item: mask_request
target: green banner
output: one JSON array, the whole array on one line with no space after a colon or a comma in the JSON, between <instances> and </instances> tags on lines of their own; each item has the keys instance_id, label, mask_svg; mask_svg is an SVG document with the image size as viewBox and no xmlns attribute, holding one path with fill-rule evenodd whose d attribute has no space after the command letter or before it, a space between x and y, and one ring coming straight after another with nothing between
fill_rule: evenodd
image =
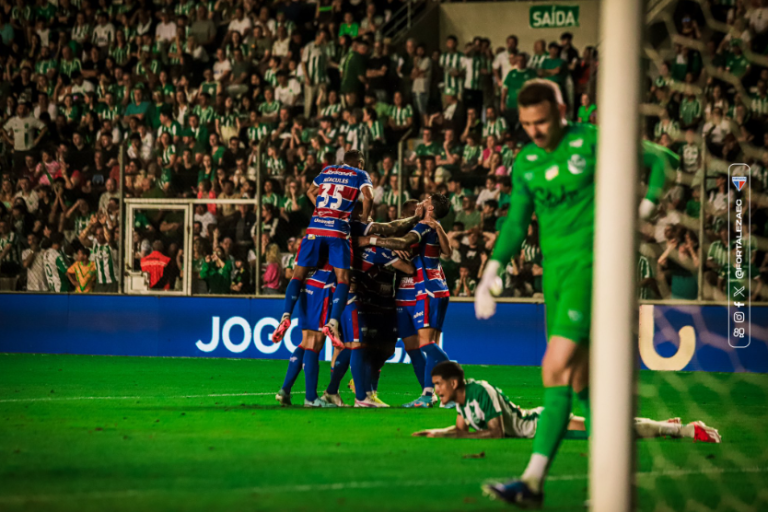
<instances>
[{"instance_id":1,"label":"green banner","mask_svg":"<svg viewBox=\"0 0 768 512\"><path fill-rule=\"evenodd\" d=\"M554 28L575 27L579 27L579 5L572 6L552 5L537 5L530 7L530 26L533 28Z\"/></svg>"}]
</instances>

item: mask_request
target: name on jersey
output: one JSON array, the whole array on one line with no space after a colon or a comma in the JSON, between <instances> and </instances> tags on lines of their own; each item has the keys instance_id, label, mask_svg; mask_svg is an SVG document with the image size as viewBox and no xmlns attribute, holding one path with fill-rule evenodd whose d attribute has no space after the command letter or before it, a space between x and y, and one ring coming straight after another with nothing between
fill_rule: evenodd
<instances>
[{"instance_id":1,"label":"name on jersey","mask_svg":"<svg viewBox=\"0 0 768 512\"><path fill-rule=\"evenodd\" d=\"M316 222L327 225L333 225L335 220L331 219L326 219L316 216L315 218L315 222ZM322 213L317 214L321 216L324 214Z\"/></svg>"},{"instance_id":2,"label":"name on jersey","mask_svg":"<svg viewBox=\"0 0 768 512\"><path fill-rule=\"evenodd\" d=\"M350 181L348 177L342 178L327 177L322 182L327 183L348 184ZM329 174L331 173L327 173L325 174Z\"/></svg>"}]
</instances>

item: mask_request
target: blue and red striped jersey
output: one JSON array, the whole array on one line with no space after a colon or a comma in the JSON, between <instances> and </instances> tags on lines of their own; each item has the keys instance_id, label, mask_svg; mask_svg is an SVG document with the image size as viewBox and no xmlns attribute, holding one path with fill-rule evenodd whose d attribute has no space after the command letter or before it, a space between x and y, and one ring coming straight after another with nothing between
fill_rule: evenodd
<instances>
[{"instance_id":1,"label":"blue and red striped jersey","mask_svg":"<svg viewBox=\"0 0 768 512\"><path fill-rule=\"evenodd\" d=\"M435 297L449 297L449 290L439 258L441 250L437 233L427 224L419 223L410 231L416 233L419 237L419 252L413 262L416 269L415 286L418 298L428 295Z\"/></svg>"},{"instance_id":2,"label":"blue and red striped jersey","mask_svg":"<svg viewBox=\"0 0 768 512\"><path fill-rule=\"evenodd\" d=\"M333 268L327 261L323 266L314 270L307 278L305 282L305 287L321 288L334 288L336 284L336 276Z\"/></svg>"},{"instance_id":3,"label":"blue and red striped jersey","mask_svg":"<svg viewBox=\"0 0 768 512\"><path fill-rule=\"evenodd\" d=\"M363 188L372 186L369 176L365 171L345 165L325 167L312 182L319 188L314 211L306 234L342 238L348 238L350 233L349 222L352 213Z\"/></svg>"}]
</instances>

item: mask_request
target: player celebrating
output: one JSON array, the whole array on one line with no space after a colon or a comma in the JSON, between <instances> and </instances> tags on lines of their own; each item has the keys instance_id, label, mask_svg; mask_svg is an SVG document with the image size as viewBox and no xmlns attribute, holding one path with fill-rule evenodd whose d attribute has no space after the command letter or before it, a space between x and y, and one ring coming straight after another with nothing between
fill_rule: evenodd
<instances>
[{"instance_id":1,"label":"player celebrating","mask_svg":"<svg viewBox=\"0 0 768 512\"><path fill-rule=\"evenodd\" d=\"M350 225L355 246L351 277L350 300L343 314L342 335L346 348L352 349L351 354L339 353L336 359L331 383L324 398L338 404L338 385L346 369L345 358L350 362L355 383L355 407L388 407L377 395L378 379L381 368L394 350L397 340L394 317L394 270L413 275L415 270L413 266L388 250L374 247L358 247L361 240L367 243L369 236L395 236L407 233L420 221L423 212L421 208L414 208L410 217L385 224L363 222L360 218L360 206L353 211L353 220Z\"/></svg>"},{"instance_id":2,"label":"player celebrating","mask_svg":"<svg viewBox=\"0 0 768 512\"><path fill-rule=\"evenodd\" d=\"M337 282L329 321L321 330L328 337L336 348L343 348L339 332L339 322L348 298L350 265L352 249L350 237L349 218L358 200L362 194L362 219L369 219L373 199L371 179L364 170L364 158L360 151L352 150L345 153L343 166L326 166L314 180L306 194L316 207L306 234L299 245L293 277L287 287L283 317L272 337L274 343L281 341L291 322L291 316L303 284L311 267L318 267L320 260L326 258L334 270Z\"/></svg>"},{"instance_id":3,"label":"player celebrating","mask_svg":"<svg viewBox=\"0 0 768 512\"><path fill-rule=\"evenodd\" d=\"M502 391L485 381L465 380L464 371L458 363L447 361L439 364L432 370L432 380L436 394L443 403L455 402L458 414L455 425L446 428L424 430L411 434L418 437L489 438L533 438L537 428L537 424L543 408L524 410L509 400ZM718 443L722 440L717 430L707 426L702 422L693 422L683 426L679 418L658 421L642 418L635 418L635 434L641 438L651 438L668 436L675 438L691 438L698 441ZM585 418L570 415L566 438L586 439Z\"/></svg>"},{"instance_id":4,"label":"player celebrating","mask_svg":"<svg viewBox=\"0 0 768 512\"><path fill-rule=\"evenodd\" d=\"M414 245L418 245L418 253L414 260L416 271L414 286L416 293L416 305L404 307L410 316L414 331L418 333L419 349L426 353L425 372L425 382L429 381L432 368L440 362L448 360L448 356L437 343L440 337L449 299L449 291L439 259L441 254L448 256L451 252L450 243L439 221L450 211L450 199L440 194L433 194L423 202L424 219L403 237L381 238L371 236L366 244L395 250L409 250ZM429 386L424 388L422 396L410 403L405 407L431 407L433 389ZM401 337L405 339L406 333L400 332ZM367 245L361 240L361 245Z\"/></svg>"},{"instance_id":5,"label":"player celebrating","mask_svg":"<svg viewBox=\"0 0 768 512\"><path fill-rule=\"evenodd\" d=\"M322 398L318 397L317 389L319 370L319 356L325 342L325 335L320 331L328 319L329 303L334 293L335 283L334 269L327 263L322 263L320 268L312 271L301 290L299 302L299 321L298 325L302 333L302 342L294 351L289 359L289 363L284 382L275 399L283 406L291 406L291 389L303 367L305 374L305 407L335 407L343 404L329 399L325 394Z\"/></svg>"},{"instance_id":6,"label":"player celebrating","mask_svg":"<svg viewBox=\"0 0 768 512\"><path fill-rule=\"evenodd\" d=\"M588 344L590 329L594 226L594 186L597 134L596 126L566 122L566 108L559 90L552 82L537 79L527 82L518 95L520 122L531 140L515 159L512 175L513 189L510 209L476 293L475 306L478 319L490 318L495 312L495 303L491 291L498 288L500 268L519 252L534 210L539 222L541 248L545 263L544 282L548 344L542 363L542 377L544 388L544 408L538 421L531 459L521 479L491 486L486 489L505 501L523 506L538 506L543 500L543 482L570 420L572 395L576 394L586 413L585 428L589 433ZM641 206L641 216L648 216L661 195L666 178L677 166L677 156L651 142L643 145L645 165L651 168L648 193Z\"/></svg>"}]
</instances>

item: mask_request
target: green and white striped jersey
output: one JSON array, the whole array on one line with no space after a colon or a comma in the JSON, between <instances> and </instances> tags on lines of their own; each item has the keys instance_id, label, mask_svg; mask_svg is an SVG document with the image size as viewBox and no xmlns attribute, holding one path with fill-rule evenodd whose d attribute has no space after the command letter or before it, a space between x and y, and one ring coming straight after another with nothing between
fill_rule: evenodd
<instances>
[{"instance_id":1,"label":"green and white striped jersey","mask_svg":"<svg viewBox=\"0 0 768 512\"><path fill-rule=\"evenodd\" d=\"M247 129L247 137L250 142L255 141L261 141L265 137L269 135L271 129L269 125L262 123L260 123L256 126L252 126Z\"/></svg>"},{"instance_id":2,"label":"green and white striped jersey","mask_svg":"<svg viewBox=\"0 0 768 512\"><path fill-rule=\"evenodd\" d=\"M59 63L59 71L61 74L71 78L74 73L82 70L82 65L79 59L74 58L69 61L62 59Z\"/></svg>"},{"instance_id":3,"label":"green and white striped jersey","mask_svg":"<svg viewBox=\"0 0 768 512\"><path fill-rule=\"evenodd\" d=\"M261 200L261 204L265 205L269 204L278 207L282 206L284 203L284 198L279 194L273 192L268 195L263 195ZM269 228L262 225L263 233L269 231Z\"/></svg>"},{"instance_id":4,"label":"green and white striped jersey","mask_svg":"<svg viewBox=\"0 0 768 512\"><path fill-rule=\"evenodd\" d=\"M266 160L266 168L270 176L277 176L281 175L285 172L286 168L286 163L284 159L280 157L268 157Z\"/></svg>"},{"instance_id":5,"label":"green and white striped jersey","mask_svg":"<svg viewBox=\"0 0 768 512\"><path fill-rule=\"evenodd\" d=\"M707 257L707 261L714 261L720 267L718 271L719 275L724 276L728 261L729 253L722 241L717 240L711 244L708 250Z\"/></svg>"},{"instance_id":6,"label":"green and white striped jersey","mask_svg":"<svg viewBox=\"0 0 768 512\"><path fill-rule=\"evenodd\" d=\"M212 106L209 105L204 108L200 105L196 105L193 109L193 113L197 115L199 119L200 125L205 125L212 122L215 117L215 111Z\"/></svg>"},{"instance_id":7,"label":"green and white striped jersey","mask_svg":"<svg viewBox=\"0 0 768 512\"><path fill-rule=\"evenodd\" d=\"M50 59L39 60L35 65L35 73L38 74L45 75L49 69L57 69L58 63L56 59L48 58Z\"/></svg>"},{"instance_id":8,"label":"green and white striped jersey","mask_svg":"<svg viewBox=\"0 0 768 512\"><path fill-rule=\"evenodd\" d=\"M277 76L276 76L279 69L275 68L270 68L266 70L264 76L264 80L269 83L272 87L276 87L278 84Z\"/></svg>"},{"instance_id":9,"label":"green and white striped jersey","mask_svg":"<svg viewBox=\"0 0 768 512\"><path fill-rule=\"evenodd\" d=\"M768 95L764 96L755 95L751 98L750 103L750 110L754 115L759 116L763 116L768 114Z\"/></svg>"},{"instance_id":10,"label":"green and white striped jersey","mask_svg":"<svg viewBox=\"0 0 768 512\"><path fill-rule=\"evenodd\" d=\"M227 112L226 111L222 114L217 116L220 126L225 127L232 127L236 126L237 122L238 116L237 112L233 111Z\"/></svg>"},{"instance_id":11,"label":"green and white striped jersey","mask_svg":"<svg viewBox=\"0 0 768 512\"><path fill-rule=\"evenodd\" d=\"M112 284L117 282L115 267L116 252L108 243L100 244L94 239L90 260L95 263L97 271L97 282L100 284Z\"/></svg>"},{"instance_id":12,"label":"green and white striped jersey","mask_svg":"<svg viewBox=\"0 0 768 512\"><path fill-rule=\"evenodd\" d=\"M180 16L188 16L194 7L194 4L190 1L186 0L178 3L175 7L174 10L175 15Z\"/></svg>"},{"instance_id":13,"label":"green and white striped jersey","mask_svg":"<svg viewBox=\"0 0 768 512\"><path fill-rule=\"evenodd\" d=\"M384 130L382 121L377 119L377 120L372 122L372 124L367 127L368 142L379 141L385 143Z\"/></svg>"},{"instance_id":14,"label":"green and white striped jersey","mask_svg":"<svg viewBox=\"0 0 768 512\"><path fill-rule=\"evenodd\" d=\"M507 124L505 119L499 116L495 121L487 122L483 127L482 132L482 136L485 138L492 135L497 139L501 139L503 135L507 130Z\"/></svg>"},{"instance_id":15,"label":"green and white striped jersey","mask_svg":"<svg viewBox=\"0 0 768 512\"><path fill-rule=\"evenodd\" d=\"M470 57L464 57L463 61L463 69L465 70L464 85L464 89L478 90L483 86L481 81L482 77L481 70L491 71L491 61L485 55L474 55Z\"/></svg>"},{"instance_id":16,"label":"green and white striped jersey","mask_svg":"<svg viewBox=\"0 0 768 512\"><path fill-rule=\"evenodd\" d=\"M86 215L82 215L78 214L75 218L74 225L74 230L75 236L79 236L85 229L87 229L95 213L89 213Z\"/></svg>"},{"instance_id":17,"label":"green and white striped jersey","mask_svg":"<svg viewBox=\"0 0 768 512\"><path fill-rule=\"evenodd\" d=\"M538 70L543 68L544 61L548 58L548 54L544 53L540 54L535 54L531 55L527 65L528 68Z\"/></svg>"},{"instance_id":18,"label":"green and white striped jersey","mask_svg":"<svg viewBox=\"0 0 768 512\"><path fill-rule=\"evenodd\" d=\"M460 95L463 88L463 80L461 76L451 76L450 70L461 71L464 55L459 52L458 51L442 53L439 60L440 67L444 70L443 93L447 95Z\"/></svg>"},{"instance_id":19,"label":"green and white striped jersey","mask_svg":"<svg viewBox=\"0 0 768 512\"><path fill-rule=\"evenodd\" d=\"M270 116L274 115L278 113L282 105L281 105L280 101L276 100L270 103L266 102L259 105L258 110L261 115L266 116Z\"/></svg>"},{"instance_id":20,"label":"green and white striped jersey","mask_svg":"<svg viewBox=\"0 0 768 512\"><path fill-rule=\"evenodd\" d=\"M44 254L44 258L43 262L46 279L49 291L60 293L65 293L71 291L71 284L67 276L68 266L62 253L52 248L48 248Z\"/></svg>"},{"instance_id":21,"label":"green and white striped jersey","mask_svg":"<svg viewBox=\"0 0 768 512\"><path fill-rule=\"evenodd\" d=\"M307 71L307 77L312 85L325 84L328 80L327 68L328 64L328 57L326 49L324 45L318 45L313 41L304 47L302 54L302 62L306 65Z\"/></svg>"},{"instance_id":22,"label":"green and white striped jersey","mask_svg":"<svg viewBox=\"0 0 768 512\"><path fill-rule=\"evenodd\" d=\"M121 109L119 105L114 105L111 107L105 104L101 104L104 105L98 113L100 120L113 120L118 119L121 115Z\"/></svg>"},{"instance_id":23,"label":"green and white striped jersey","mask_svg":"<svg viewBox=\"0 0 768 512\"><path fill-rule=\"evenodd\" d=\"M523 241L521 249L523 257L525 262L534 264L541 265L542 261L541 249L538 244L530 244L526 241Z\"/></svg>"},{"instance_id":24,"label":"green and white striped jersey","mask_svg":"<svg viewBox=\"0 0 768 512\"><path fill-rule=\"evenodd\" d=\"M365 143L366 138L367 126L359 122L358 124L350 125L347 130L346 141L353 150L358 150L362 151Z\"/></svg>"},{"instance_id":25,"label":"green and white striped jersey","mask_svg":"<svg viewBox=\"0 0 768 512\"><path fill-rule=\"evenodd\" d=\"M162 134L167 132L171 137L171 142L177 136L181 137L182 128L180 124L176 120L172 120L169 126L162 124L158 127L157 134L157 139L159 140Z\"/></svg>"},{"instance_id":26,"label":"green and white striped jersey","mask_svg":"<svg viewBox=\"0 0 768 512\"><path fill-rule=\"evenodd\" d=\"M638 258L637 277L639 282L643 280L654 276L653 266L650 260L645 255L640 254ZM654 298L651 290L647 287L638 287L638 299L650 299Z\"/></svg>"},{"instance_id":27,"label":"green and white striped jersey","mask_svg":"<svg viewBox=\"0 0 768 512\"><path fill-rule=\"evenodd\" d=\"M478 163L482 152L482 147L478 145L475 146L467 145L464 148L462 155L462 159L464 164L474 165Z\"/></svg>"},{"instance_id":28,"label":"green and white striped jersey","mask_svg":"<svg viewBox=\"0 0 768 512\"><path fill-rule=\"evenodd\" d=\"M162 154L161 156L163 165L167 165L171 163L173 158L176 154L176 149L174 144L171 144L162 150Z\"/></svg>"},{"instance_id":29,"label":"green and white striped jersey","mask_svg":"<svg viewBox=\"0 0 768 512\"><path fill-rule=\"evenodd\" d=\"M683 124L688 125L692 124L696 119L701 117L703 111L701 102L696 98L691 99L689 98L684 98L680 105L679 113L679 117Z\"/></svg>"},{"instance_id":30,"label":"green and white striped jersey","mask_svg":"<svg viewBox=\"0 0 768 512\"><path fill-rule=\"evenodd\" d=\"M465 403L456 405L457 412L465 421L468 426L478 431L488 430L488 422L495 418L500 418L504 436L511 438L525 438L530 439L534 437L539 416L544 408L541 407L529 410L524 410L515 404L498 388L491 385L486 381L476 381L472 379L468 379L465 384Z\"/></svg>"},{"instance_id":31,"label":"green and white striped jersey","mask_svg":"<svg viewBox=\"0 0 768 512\"><path fill-rule=\"evenodd\" d=\"M411 198L408 191L404 191L400 194L399 194L390 188L387 188L384 193L382 203L388 206L393 206L398 204L398 195L400 196L403 203Z\"/></svg>"},{"instance_id":32,"label":"green and white striped jersey","mask_svg":"<svg viewBox=\"0 0 768 512\"><path fill-rule=\"evenodd\" d=\"M17 242L17 238L15 233L12 231L5 236L0 236L0 254L4 251L6 247L10 246L11 247L7 255L0 261L5 262L10 262L19 263L19 246Z\"/></svg>"},{"instance_id":33,"label":"green and white striped jersey","mask_svg":"<svg viewBox=\"0 0 768 512\"><path fill-rule=\"evenodd\" d=\"M390 116L394 121L396 125L401 126L405 125L408 118L413 118L413 111L412 106L409 104L403 107L399 107L393 106L390 111Z\"/></svg>"},{"instance_id":34,"label":"green and white striped jersey","mask_svg":"<svg viewBox=\"0 0 768 512\"><path fill-rule=\"evenodd\" d=\"M147 76L148 71L154 74L158 74L161 70L161 66L160 62L156 59L152 59L149 64L148 68L141 61L136 64L134 68L134 74L138 76Z\"/></svg>"},{"instance_id":35,"label":"green and white striped jersey","mask_svg":"<svg viewBox=\"0 0 768 512\"><path fill-rule=\"evenodd\" d=\"M341 104L338 103L334 104L329 104L324 107L320 111L321 117L331 116L335 114L340 114L341 110Z\"/></svg>"},{"instance_id":36,"label":"green and white striped jersey","mask_svg":"<svg viewBox=\"0 0 768 512\"><path fill-rule=\"evenodd\" d=\"M513 166L515 157L514 154L514 150L505 144L501 149L501 160L502 164L507 170L510 175Z\"/></svg>"}]
</instances>

